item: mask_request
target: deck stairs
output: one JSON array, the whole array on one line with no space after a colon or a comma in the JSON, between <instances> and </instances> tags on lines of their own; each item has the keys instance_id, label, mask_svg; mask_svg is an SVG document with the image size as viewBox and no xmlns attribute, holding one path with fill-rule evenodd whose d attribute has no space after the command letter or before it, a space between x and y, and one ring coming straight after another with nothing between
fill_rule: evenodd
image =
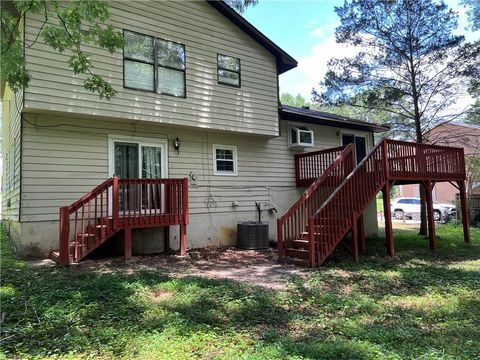
<instances>
[{"instance_id":1,"label":"deck stairs","mask_svg":"<svg viewBox=\"0 0 480 360\"><path fill-rule=\"evenodd\" d=\"M382 139L357 166L352 143L341 149L324 150L310 155L302 154L300 159L296 159L297 183L303 185L310 180L310 185L303 194L277 222L278 252L279 259L303 263L311 267L322 265L348 234L352 234L351 246L357 260L359 247L364 248L363 214L379 192L394 183L419 183L423 181L462 181L465 177L465 169L462 149L437 146ZM328 166L324 166L327 153L330 160L332 152L337 156ZM362 242L358 241L360 235Z\"/></svg>"},{"instance_id":2,"label":"deck stairs","mask_svg":"<svg viewBox=\"0 0 480 360\"><path fill-rule=\"evenodd\" d=\"M67 265L79 262L107 241L119 233L123 239L125 258L131 257L131 237L132 229L154 227L161 227L169 229L170 225L180 225L180 253L184 255L186 251L186 226L188 222L188 179L120 179L114 176L96 187L69 206L60 207L60 218L59 249L50 253L50 258L60 264ZM165 247L168 247L168 231L166 231Z\"/></svg>"}]
</instances>

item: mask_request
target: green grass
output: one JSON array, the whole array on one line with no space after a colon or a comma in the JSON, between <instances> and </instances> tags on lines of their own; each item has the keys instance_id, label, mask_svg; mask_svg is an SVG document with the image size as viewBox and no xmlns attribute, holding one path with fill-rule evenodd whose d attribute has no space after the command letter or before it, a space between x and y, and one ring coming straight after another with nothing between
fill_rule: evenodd
<instances>
[{"instance_id":1,"label":"green grass","mask_svg":"<svg viewBox=\"0 0 480 360\"><path fill-rule=\"evenodd\" d=\"M196 277L178 279L170 278L158 272L140 271L133 274L89 272L60 267L46 268L30 267L11 256L11 245L2 228L1 311L5 312L1 348L4 358L68 358L213 359L473 359L480 357L480 232L473 229L474 244L466 245L462 242L461 227L439 226L439 249L434 254L427 250L427 240L417 237L413 231L403 231L395 233L397 258L386 259L382 239L369 241L367 254L362 257L359 265L340 253L324 267L308 273L308 279L292 278L287 291L274 291L229 281L217 281Z\"/></svg>"}]
</instances>

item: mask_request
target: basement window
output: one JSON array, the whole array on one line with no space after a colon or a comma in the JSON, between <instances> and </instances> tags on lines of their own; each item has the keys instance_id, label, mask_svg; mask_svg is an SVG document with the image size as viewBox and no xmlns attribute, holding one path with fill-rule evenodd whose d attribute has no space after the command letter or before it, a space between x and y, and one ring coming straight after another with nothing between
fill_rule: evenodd
<instances>
[{"instance_id":1,"label":"basement window","mask_svg":"<svg viewBox=\"0 0 480 360\"><path fill-rule=\"evenodd\" d=\"M214 175L218 175L237 176L237 149L235 146L221 145L213 145L214 172Z\"/></svg>"}]
</instances>

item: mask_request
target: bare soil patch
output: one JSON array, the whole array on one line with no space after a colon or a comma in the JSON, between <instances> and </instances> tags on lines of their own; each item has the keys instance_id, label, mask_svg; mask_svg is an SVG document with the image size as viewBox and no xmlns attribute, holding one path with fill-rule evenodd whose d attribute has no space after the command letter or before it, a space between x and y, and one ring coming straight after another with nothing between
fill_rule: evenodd
<instances>
[{"instance_id":1,"label":"bare soil patch","mask_svg":"<svg viewBox=\"0 0 480 360\"><path fill-rule=\"evenodd\" d=\"M160 271L172 277L199 276L215 279L227 279L261 286L274 289L284 289L292 276L305 276L308 270L297 265L281 263L277 261L276 249L271 249L258 251L254 250L243 250L232 247L225 248L213 247L189 250L186 257L181 257L176 254L166 254L135 256L126 262L120 257L112 257L86 260L85 265L80 264L75 267L75 271L94 271L105 272L122 271L128 273L132 273L143 270Z\"/></svg>"}]
</instances>

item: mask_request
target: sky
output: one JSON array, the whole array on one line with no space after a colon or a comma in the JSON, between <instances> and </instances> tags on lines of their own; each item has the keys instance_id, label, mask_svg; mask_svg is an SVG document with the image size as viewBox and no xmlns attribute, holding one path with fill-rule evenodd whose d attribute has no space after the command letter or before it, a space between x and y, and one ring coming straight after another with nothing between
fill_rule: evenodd
<instances>
[{"instance_id":1,"label":"sky","mask_svg":"<svg viewBox=\"0 0 480 360\"><path fill-rule=\"evenodd\" d=\"M312 88L317 87L320 80L322 80L327 69L327 63L330 58L337 57L353 56L356 50L336 43L334 35L335 29L339 24L339 19L334 11L334 7L343 5L344 0L259 0L258 5L247 9L243 16L281 48L298 61L298 67L280 76L280 92L288 92L294 95L300 94L310 101ZM480 39L480 31L473 33L465 30L468 23L467 16L464 8L459 5L460 0L447 0L447 5L459 12L459 32L465 35L468 40Z\"/></svg>"}]
</instances>

